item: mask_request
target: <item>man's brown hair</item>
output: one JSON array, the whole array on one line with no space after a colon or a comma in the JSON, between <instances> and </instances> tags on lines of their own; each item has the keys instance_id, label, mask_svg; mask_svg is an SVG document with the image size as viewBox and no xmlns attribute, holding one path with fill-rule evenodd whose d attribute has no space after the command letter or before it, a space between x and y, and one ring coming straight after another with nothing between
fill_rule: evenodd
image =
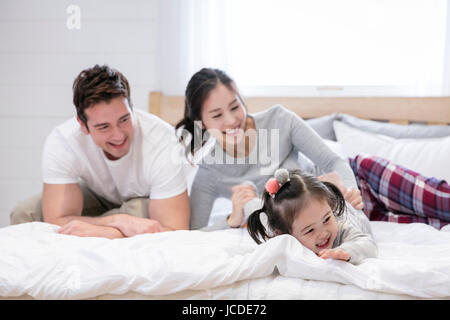
<instances>
[{"instance_id":1,"label":"man's brown hair","mask_svg":"<svg viewBox=\"0 0 450 320\"><path fill-rule=\"evenodd\" d=\"M132 108L129 83L123 74L116 70L106 65L101 66L95 65L94 67L86 69L80 72L73 84L73 101L76 108L78 118L84 123L87 129L87 118L85 112L86 109L97 103L104 102L108 103L113 99L119 96L122 96L128 100L128 105Z\"/></svg>"}]
</instances>

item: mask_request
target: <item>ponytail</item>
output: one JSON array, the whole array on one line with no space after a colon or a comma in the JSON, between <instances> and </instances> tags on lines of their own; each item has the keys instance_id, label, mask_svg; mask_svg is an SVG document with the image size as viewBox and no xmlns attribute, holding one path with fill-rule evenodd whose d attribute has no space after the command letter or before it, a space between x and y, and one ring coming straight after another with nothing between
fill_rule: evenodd
<instances>
[{"instance_id":1,"label":"ponytail","mask_svg":"<svg viewBox=\"0 0 450 320\"><path fill-rule=\"evenodd\" d=\"M344 213L346 206L345 200L343 195L337 186L332 183L325 181L321 182L327 187L330 192L331 197L330 199L331 201L330 206L335 216L340 216Z\"/></svg>"},{"instance_id":2,"label":"ponytail","mask_svg":"<svg viewBox=\"0 0 450 320\"><path fill-rule=\"evenodd\" d=\"M177 123L175 128L176 133L180 127L182 130L181 132L176 134L179 140L183 145L185 149L185 156L188 157L189 153L192 157L196 151L203 147L207 140L208 136L209 135L205 135L206 130L198 127L193 120L191 120L186 114L183 119Z\"/></svg>"},{"instance_id":3,"label":"ponytail","mask_svg":"<svg viewBox=\"0 0 450 320\"><path fill-rule=\"evenodd\" d=\"M265 241L269 238L271 238L267 232L266 228L265 228L260 219L260 214L264 212L266 208L262 208L255 211L251 214L250 215L247 222L247 229L249 233L252 238L257 244L261 244L263 242L259 239L261 239Z\"/></svg>"}]
</instances>

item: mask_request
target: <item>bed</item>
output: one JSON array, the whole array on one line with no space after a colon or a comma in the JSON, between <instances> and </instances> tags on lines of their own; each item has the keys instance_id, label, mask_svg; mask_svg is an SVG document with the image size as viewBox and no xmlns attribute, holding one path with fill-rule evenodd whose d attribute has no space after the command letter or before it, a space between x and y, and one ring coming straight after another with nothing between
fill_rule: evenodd
<instances>
[{"instance_id":1,"label":"bed","mask_svg":"<svg viewBox=\"0 0 450 320\"><path fill-rule=\"evenodd\" d=\"M290 235L280 236L258 246L250 238L244 228L211 232L181 231L141 235L124 239L82 238L57 234L57 226L39 222L11 226L0 229L0 243L9 245L2 247L0 261L0 296L4 299L250 299L258 300L271 299L450 299L450 227L441 228L421 223L402 224L372 220L373 233L379 247L379 258L369 259L357 266L338 261L320 259L304 248ZM450 138L450 97L430 98L330 98L254 97L245 99L250 113L257 112L275 104L282 104L309 121L311 125L335 151L345 158L351 152L359 152L352 143L343 144L344 138L353 139L369 133L374 135L360 139L380 138L381 132L389 131L391 140L382 140L381 143L394 146L401 139L414 140L413 148L423 148L424 139L439 140L435 147L443 149ZM174 125L183 113L183 98L166 96L159 92L151 92L148 110ZM227 199L218 199L214 205L212 219L227 213L232 205ZM446 179L446 167L429 165L429 169ZM353 132L340 125L345 125L361 132ZM363 141L359 147L368 147Z\"/></svg>"}]
</instances>

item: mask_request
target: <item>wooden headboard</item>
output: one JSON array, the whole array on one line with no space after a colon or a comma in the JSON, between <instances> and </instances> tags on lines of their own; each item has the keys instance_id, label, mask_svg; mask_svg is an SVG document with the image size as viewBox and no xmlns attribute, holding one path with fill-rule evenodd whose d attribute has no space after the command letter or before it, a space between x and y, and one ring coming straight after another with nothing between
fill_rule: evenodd
<instances>
[{"instance_id":1,"label":"wooden headboard","mask_svg":"<svg viewBox=\"0 0 450 320\"><path fill-rule=\"evenodd\" d=\"M422 97L418 98L414 97L243 97L249 113L252 113L264 110L276 104L280 104L295 112L305 119L318 117L336 112L349 114L364 119L387 121L399 124L408 124L412 122L417 122L438 125L450 125L450 97ZM151 92L149 99L149 109L150 113L154 114L173 125L183 118L184 111L184 96L165 96L160 92Z\"/></svg>"}]
</instances>

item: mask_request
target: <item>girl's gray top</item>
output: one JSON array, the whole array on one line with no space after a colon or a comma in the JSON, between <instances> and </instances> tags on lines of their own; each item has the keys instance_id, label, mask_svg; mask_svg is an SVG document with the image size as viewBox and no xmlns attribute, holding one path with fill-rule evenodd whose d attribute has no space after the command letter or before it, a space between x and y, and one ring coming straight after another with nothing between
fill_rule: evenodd
<instances>
[{"instance_id":1,"label":"girl's gray top","mask_svg":"<svg viewBox=\"0 0 450 320\"><path fill-rule=\"evenodd\" d=\"M349 164L337 155L326 145L322 139L303 119L293 112L280 105L276 105L264 111L249 116L254 119L257 134L257 138L254 148L246 158L235 158L227 154L217 142L206 154L198 164L198 170L194 178L190 194L190 210L191 214L190 229L215 230L229 228L225 216L212 225L208 226L209 219L214 202L219 197L231 199L231 187L250 180L256 186L259 197L264 190L265 184L278 168L299 169L318 175L334 171L338 172L347 187L357 187L355 178Z\"/></svg>"},{"instance_id":2,"label":"girl's gray top","mask_svg":"<svg viewBox=\"0 0 450 320\"><path fill-rule=\"evenodd\" d=\"M342 249L350 254L350 258L349 262L355 265L360 264L364 259L369 258L376 258L378 254L378 249L376 244L373 238L369 233L365 233L355 226L352 222L338 219L338 233L332 247Z\"/></svg>"}]
</instances>

